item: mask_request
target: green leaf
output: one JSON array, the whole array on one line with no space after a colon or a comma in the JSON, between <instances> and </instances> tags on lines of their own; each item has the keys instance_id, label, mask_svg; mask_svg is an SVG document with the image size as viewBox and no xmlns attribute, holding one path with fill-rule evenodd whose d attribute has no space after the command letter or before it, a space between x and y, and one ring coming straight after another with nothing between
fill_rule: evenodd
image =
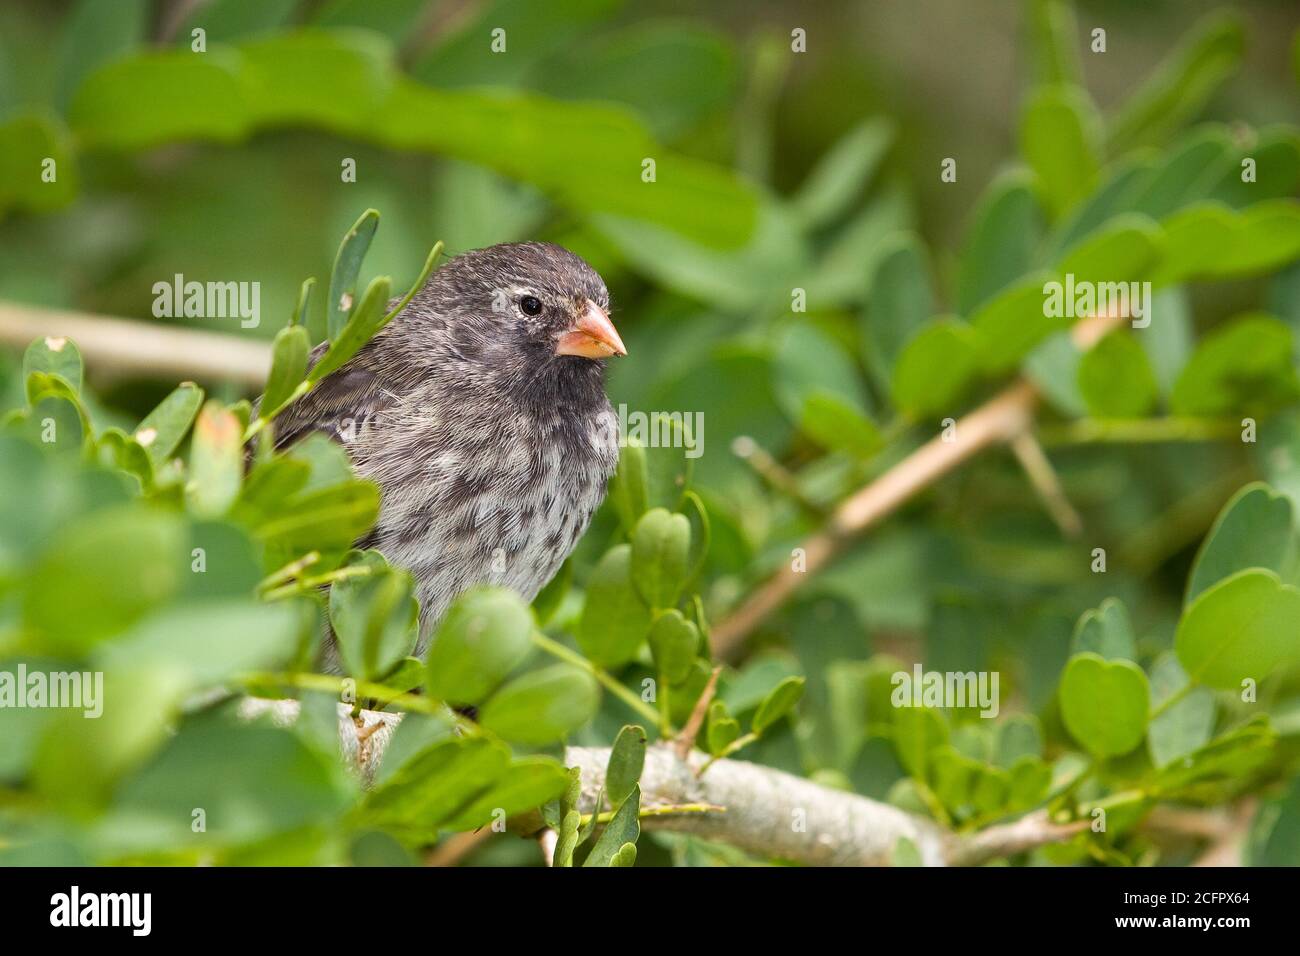
<instances>
[{"instance_id":1,"label":"green leaf","mask_svg":"<svg viewBox=\"0 0 1300 956\"><path fill-rule=\"evenodd\" d=\"M97 452L100 463L134 475L140 482L141 488L149 492L154 486L154 467L144 447L136 440L117 428L108 428L98 438Z\"/></svg>"},{"instance_id":2,"label":"green leaf","mask_svg":"<svg viewBox=\"0 0 1300 956\"><path fill-rule=\"evenodd\" d=\"M342 366L348 361L383 328L387 321L386 306L390 294L391 282L388 277L378 277L369 284L360 302L355 307L346 324L316 365L309 372L307 380L314 384Z\"/></svg>"},{"instance_id":3,"label":"green leaf","mask_svg":"<svg viewBox=\"0 0 1300 956\"><path fill-rule=\"evenodd\" d=\"M419 833L428 833L457 814L501 779L507 773L510 763L510 750L503 744L483 736L445 739L435 743L407 761L388 780L371 791L362 805L359 815L367 824L392 827L408 827Z\"/></svg>"},{"instance_id":4,"label":"green leaf","mask_svg":"<svg viewBox=\"0 0 1300 956\"><path fill-rule=\"evenodd\" d=\"M861 382L861 376L844 344L813 320L786 323L781 329L774 345L774 383L776 396L787 416L797 424L804 418L806 399L814 395L832 394L865 413L866 395Z\"/></svg>"},{"instance_id":5,"label":"green leaf","mask_svg":"<svg viewBox=\"0 0 1300 956\"><path fill-rule=\"evenodd\" d=\"M489 167L554 194L563 205L601 215L601 231L609 224L604 214L640 224L648 237L656 229L701 243L701 249L737 249L759 232L759 216L770 207L760 203L756 190L731 171L669 150L655 142L643 125L628 111L600 103L565 103L526 93L474 90L433 89L398 76L381 112L372 118L371 133L392 149L444 152ZM641 181L642 161L648 157L656 160L656 182Z\"/></svg>"},{"instance_id":6,"label":"green leaf","mask_svg":"<svg viewBox=\"0 0 1300 956\"><path fill-rule=\"evenodd\" d=\"M309 318L312 295L316 282L315 277L310 277L301 284L299 294L294 311L291 316L289 326L305 326Z\"/></svg>"},{"instance_id":7,"label":"green leaf","mask_svg":"<svg viewBox=\"0 0 1300 956\"><path fill-rule=\"evenodd\" d=\"M380 499L378 487L373 482L356 480L296 496L281 505L269 518L255 527L256 536L270 546L274 546L296 555L312 550L346 549L372 526L378 514ZM285 477L296 482L301 476L284 472Z\"/></svg>"},{"instance_id":8,"label":"green leaf","mask_svg":"<svg viewBox=\"0 0 1300 956\"><path fill-rule=\"evenodd\" d=\"M1213 693L1207 688L1196 688L1151 720L1148 732L1148 747L1154 767L1164 767L1177 759L1195 751L1208 742L1213 732L1216 710ZM1156 659L1151 669L1151 685L1153 709L1159 709L1166 700L1183 689L1189 681L1174 652L1166 652Z\"/></svg>"},{"instance_id":9,"label":"green leaf","mask_svg":"<svg viewBox=\"0 0 1300 956\"><path fill-rule=\"evenodd\" d=\"M364 681L375 681L392 670L413 650L417 637L419 607L414 595L415 582L408 572L391 568L376 551L355 552L341 567L368 570L364 575L343 578L332 585L329 598L329 615L346 671L351 676Z\"/></svg>"},{"instance_id":10,"label":"green leaf","mask_svg":"<svg viewBox=\"0 0 1300 956\"><path fill-rule=\"evenodd\" d=\"M657 616L647 637L656 670L669 685L679 684L689 676L700 646L700 634L695 624L685 619L679 611L674 609Z\"/></svg>"},{"instance_id":11,"label":"green leaf","mask_svg":"<svg viewBox=\"0 0 1300 956\"><path fill-rule=\"evenodd\" d=\"M1017 760L1010 768L1009 805L1015 809L1024 809L1037 805L1045 797L1052 782L1052 768L1040 758L1035 756L1026 756Z\"/></svg>"},{"instance_id":12,"label":"green leaf","mask_svg":"<svg viewBox=\"0 0 1300 956\"><path fill-rule=\"evenodd\" d=\"M1129 210L1129 199L1139 190L1145 187L1155 175L1156 160L1144 154L1139 154L1112 165L1108 175L1094 191L1058 224L1049 238L1043 258L1047 262L1055 261L1118 215Z\"/></svg>"},{"instance_id":13,"label":"green leaf","mask_svg":"<svg viewBox=\"0 0 1300 956\"><path fill-rule=\"evenodd\" d=\"M1025 375L1039 388L1050 403L1065 416L1072 418L1083 418L1089 413L1078 386L1078 373L1082 355L1068 332L1062 331L1052 334L1034 348L1024 362L1022 368Z\"/></svg>"},{"instance_id":14,"label":"green leaf","mask_svg":"<svg viewBox=\"0 0 1300 956\"><path fill-rule=\"evenodd\" d=\"M622 845L618 851L610 861L610 867L623 868L634 866L637 856L637 848L635 844L629 842Z\"/></svg>"},{"instance_id":15,"label":"green leaf","mask_svg":"<svg viewBox=\"0 0 1300 956\"><path fill-rule=\"evenodd\" d=\"M1201 341L1176 382L1170 400L1171 409L1179 415L1208 416L1264 410L1290 400L1300 393L1300 386L1291 360L1292 333L1286 324L1271 316L1256 314L1239 317L1213 330Z\"/></svg>"},{"instance_id":16,"label":"green leaf","mask_svg":"<svg viewBox=\"0 0 1300 956\"><path fill-rule=\"evenodd\" d=\"M492 785L468 806L443 823L444 828L452 830L471 830L501 818L507 819L536 808L559 795L566 787L569 779L565 769L554 760L546 757L526 757L512 763Z\"/></svg>"},{"instance_id":17,"label":"green leaf","mask_svg":"<svg viewBox=\"0 0 1300 956\"><path fill-rule=\"evenodd\" d=\"M1147 354L1163 395L1168 395L1192 352L1192 326L1186 292L1180 287L1164 289L1156 293L1151 304L1152 315L1160 317L1148 327L1136 333Z\"/></svg>"},{"instance_id":18,"label":"green leaf","mask_svg":"<svg viewBox=\"0 0 1300 956\"><path fill-rule=\"evenodd\" d=\"M91 73L79 87L69 107L69 123L86 146L139 150L171 141L198 138L232 143L246 134L251 115L240 82L238 58L228 50L213 49L199 56L187 50L154 50L111 62Z\"/></svg>"},{"instance_id":19,"label":"green leaf","mask_svg":"<svg viewBox=\"0 0 1300 956\"><path fill-rule=\"evenodd\" d=\"M442 619L428 653L429 691L433 697L455 704L476 704L486 699L510 673L528 658L532 650L533 621L528 608L514 591L498 587L482 587L457 596Z\"/></svg>"},{"instance_id":20,"label":"green leaf","mask_svg":"<svg viewBox=\"0 0 1300 956\"><path fill-rule=\"evenodd\" d=\"M996 765L1005 769L1013 770L1022 759L1027 757L1036 758L1041 757L1043 750L1042 730L1038 719L1032 715L1022 714L1013 714L997 725L993 761Z\"/></svg>"},{"instance_id":21,"label":"green leaf","mask_svg":"<svg viewBox=\"0 0 1300 956\"><path fill-rule=\"evenodd\" d=\"M967 316L1031 269L1035 247L1042 231L1041 214L1032 187L1033 179L1021 169L996 178L981 198L961 252L957 285L957 312Z\"/></svg>"},{"instance_id":22,"label":"green leaf","mask_svg":"<svg viewBox=\"0 0 1300 956\"><path fill-rule=\"evenodd\" d=\"M27 374L26 383L27 398L31 408L28 417L32 433L36 432L35 426L46 418L43 409L50 407L70 406L72 414L71 419L57 413L54 416L61 426L75 418L75 441L70 439L71 432L59 434L52 440L60 442L60 446L68 450L79 449L93 439L93 429L83 402L71 385L61 377L38 371ZM43 444L51 440L43 435L39 439Z\"/></svg>"},{"instance_id":23,"label":"green leaf","mask_svg":"<svg viewBox=\"0 0 1300 956\"><path fill-rule=\"evenodd\" d=\"M413 66L413 75L430 86L443 87L517 84L537 73L544 73L545 57L571 46L581 46L580 37L617 8L619 0L575 0L561 5L539 6L526 0L490 0L470 10L445 32L440 32L437 41ZM493 52L490 43L494 28L504 29L507 45L504 56Z\"/></svg>"},{"instance_id":24,"label":"green leaf","mask_svg":"<svg viewBox=\"0 0 1300 956\"><path fill-rule=\"evenodd\" d=\"M1150 411L1158 396L1158 384L1146 354L1135 338L1121 329L1108 335L1081 356L1078 372L1078 387L1091 415L1101 418L1141 418Z\"/></svg>"},{"instance_id":25,"label":"green leaf","mask_svg":"<svg viewBox=\"0 0 1300 956\"><path fill-rule=\"evenodd\" d=\"M303 621L302 608L289 601L263 605L245 596L194 599L153 612L116 639L95 647L94 662L105 670L142 671L153 668L170 670L180 686L189 692L199 691L252 671L277 669L289 663L295 653Z\"/></svg>"},{"instance_id":26,"label":"green leaf","mask_svg":"<svg viewBox=\"0 0 1300 956\"><path fill-rule=\"evenodd\" d=\"M232 41L252 34L267 32L285 24L297 4L295 0L267 0L254 4L249 4L240 0L210 0L188 16L177 32L178 41L187 47L191 43L192 29L201 27L206 31L208 43Z\"/></svg>"},{"instance_id":27,"label":"green leaf","mask_svg":"<svg viewBox=\"0 0 1300 956\"><path fill-rule=\"evenodd\" d=\"M1293 779L1286 790L1277 796L1261 804L1255 815L1250 834L1247 854L1251 866L1293 867L1296 860L1300 859L1300 780ZM1297 53L1297 72L1300 73L1300 53ZM1300 52L1300 42L1295 49Z\"/></svg>"},{"instance_id":28,"label":"green leaf","mask_svg":"<svg viewBox=\"0 0 1300 956\"><path fill-rule=\"evenodd\" d=\"M480 723L486 729L512 742L541 745L556 742L588 722L595 715L599 702L598 688L591 675L570 665L561 663L525 674L509 682L487 701L480 711Z\"/></svg>"},{"instance_id":29,"label":"green leaf","mask_svg":"<svg viewBox=\"0 0 1300 956\"><path fill-rule=\"evenodd\" d=\"M142 420L135 430L134 437L147 451L155 467L163 465L181 443L203 404L204 391L192 383L184 383L169 394L161 403Z\"/></svg>"},{"instance_id":30,"label":"green leaf","mask_svg":"<svg viewBox=\"0 0 1300 956\"><path fill-rule=\"evenodd\" d=\"M1300 137L1293 126L1281 124L1260 129L1255 142L1244 145L1235 145L1231 152L1231 159L1220 180L1210 194L1210 198L1239 209L1267 199L1277 199L1294 195L1300 176ZM1242 162L1246 157L1255 161L1255 180L1248 182L1243 180Z\"/></svg>"},{"instance_id":31,"label":"green leaf","mask_svg":"<svg viewBox=\"0 0 1300 956\"><path fill-rule=\"evenodd\" d=\"M715 699L709 707L706 734L709 753L714 756L721 756L730 745L740 737L741 731L740 724L728 714L725 704Z\"/></svg>"},{"instance_id":32,"label":"green leaf","mask_svg":"<svg viewBox=\"0 0 1300 956\"><path fill-rule=\"evenodd\" d=\"M237 51L212 48L199 57L187 50L140 53L98 69L81 87L70 109L71 126L80 138L98 148L137 149L170 141L196 138L232 142L273 126L306 125L375 143L392 150L438 153L481 165L554 194L561 204L586 214L606 214L660 227L714 248L740 248L754 235L760 207L758 190L730 170L663 148L631 111L609 104L565 102L519 91L433 88L398 72L391 44L368 30L300 30L241 44ZM524 62L521 49L508 57L486 56L498 84L503 61ZM654 158L658 171L653 184L641 180L642 161ZM486 55L479 34L471 41Z\"/></svg>"},{"instance_id":33,"label":"green leaf","mask_svg":"<svg viewBox=\"0 0 1300 956\"><path fill-rule=\"evenodd\" d=\"M659 20L635 18L627 26L612 33L601 31L599 44L573 43L538 65L528 79L541 92L574 100L597 98L627 105L663 138L673 142L734 101L740 64L730 36L708 26L677 19ZM490 64L493 80L499 82L500 65ZM530 31L529 53L536 49L535 34ZM474 33L476 53L484 49ZM707 85L699 82L701 75L711 78Z\"/></svg>"},{"instance_id":34,"label":"green leaf","mask_svg":"<svg viewBox=\"0 0 1300 956\"><path fill-rule=\"evenodd\" d=\"M929 325L910 341L900 356L893 375L892 393L894 404L902 411L914 418L943 413L955 416L961 400L972 383L978 365L977 336L970 327L954 319L944 319Z\"/></svg>"},{"instance_id":35,"label":"green leaf","mask_svg":"<svg viewBox=\"0 0 1300 956\"><path fill-rule=\"evenodd\" d=\"M426 683L427 675L427 667L423 661L415 657L407 656L381 678L378 682L395 693L404 694L413 691Z\"/></svg>"},{"instance_id":36,"label":"green leaf","mask_svg":"<svg viewBox=\"0 0 1300 956\"><path fill-rule=\"evenodd\" d=\"M1293 516L1291 502L1264 483L1256 482L1244 486L1224 506L1202 544L1189 576L1185 606L1211 586L1238 571L1253 567L1268 569L1280 574L1289 553L1293 534Z\"/></svg>"},{"instance_id":37,"label":"green leaf","mask_svg":"<svg viewBox=\"0 0 1300 956\"><path fill-rule=\"evenodd\" d=\"M818 391L804 396L798 421L801 431L825 449L842 451L862 459L869 458L879 450L882 443L880 432L875 423L856 405L838 394L827 391Z\"/></svg>"},{"instance_id":38,"label":"green leaf","mask_svg":"<svg viewBox=\"0 0 1300 956\"><path fill-rule=\"evenodd\" d=\"M145 41L148 21L148 6L145 0L81 0L66 21L61 39L56 74L57 80L54 98L60 109L65 109L86 75L102 65Z\"/></svg>"},{"instance_id":39,"label":"green leaf","mask_svg":"<svg viewBox=\"0 0 1300 956\"><path fill-rule=\"evenodd\" d=\"M1179 660L1191 681L1224 690L1239 690L1244 680L1262 681L1275 667L1300 661L1300 643L1295 640L1295 622L1300 619L1300 591L1282 583L1274 572L1262 569L1248 569L1229 576L1200 593L1185 610L1176 631L1175 646Z\"/></svg>"},{"instance_id":40,"label":"green leaf","mask_svg":"<svg viewBox=\"0 0 1300 956\"><path fill-rule=\"evenodd\" d=\"M794 210L806 227L814 229L825 225L840 217L860 193L879 165L894 136L893 125L880 117L872 117L861 122L846 134L820 158L791 200Z\"/></svg>"},{"instance_id":41,"label":"green leaf","mask_svg":"<svg viewBox=\"0 0 1300 956\"><path fill-rule=\"evenodd\" d=\"M610 485L609 494L625 531L630 534L648 507L648 484L646 452L640 445L629 440L622 447L617 469Z\"/></svg>"},{"instance_id":42,"label":"green leaf","mask_svg":"<svg viewBox=\"0 0 1300 956\"><path fill-rule=\"evenodd\" d=\"M866 353L865 358L880 383L887 386L892 379L894 369L906 344L915 337L934 313L935 303L925 249L916 234L908 233L892 238L886 250L880 253L871 287L871 296L861 322L862 338Z\"/></svg>"},{"instance_id":43,"label":"green leaf","mask_svg":"<svg viewBox=\"0 0 1300 956\"><path fill-rule=\"evenodd\" d=\"M315 749L295 733L263 723L245 726L223 714L206 713L185 720L154 759L123 781L113 801L112 814L101 822L109 836L108 855L146 849L164 853L184 846L206 853L300 829L326 825L344 811L355 794L355 786L334 753ZM205 810L206 830L197 832L193 829L195 807Z\"/></svg>"},{"instance_id":44,"label":"green leaf","mask_svg":"<svg viewBox=\"0 0 1300 956\"><path fill-rule=\"evenodd\" d=\"M50 375L57 375L70 385L75 392L81 392L83 377L83 364L81 355L75 344L66 338L56 337L46 337L32 342L23 355L22 374L25 381L33 372L41 372Z\"/></svg>"},{"instance_id":45,"label":"green leaf","mask_svg":"<svg viewBox=\"0 0 1300 956\"><path fill-rule=\"evenodd\" d=\"M642 773L646 751L647 737L644 728L634 725L626 725L620 731L611 750L605 778L605 790L612 806L619 807L635 789Z\"/></svg>"},{"instance_id":46,"label":"green leaf","mask_svg":"<svg viewBox=\"0 0 1300 956\"><path fill-rule=\"evenodd\" d=\"M662 508L654 508L641 517L632 534L630 569L631 579L648 606L654 609L673 608L686 581L689 566L690 540L690 523L684 515L672 513Z\"/></svg>"},{"instance_id":47,"label":"green leaf","mask_svg":"<svg viewBox=\"0 0 1300 956\"><path fill-rule=\"evenodd\" d=\"M1178 798L1180 792L1203 781L1245 779L1275 756L1278 739L1267 718L1261 714L1245 724L1225 733L1193 752L1159 769L1146 789L1154 796Z\"/></svg>"},{"instance_id":48,"label":"green leaf","mask_svg":"<svg viewBox=\"0 0 1300 956\"><path fill-rule=\"evenodd\" d=\"M421 14L427 11L425 0L394 0L378 5L368 0L331 0L316 9L311 22L324 27L360 27L378 32L400 43L419 22Z\"/></svg>"},{"instance_id":49,"label":"green leaf","mask_svg":"<svg viewBox=\"0 0 1300 956\"><path fill-rule=\"evenodd\" d=\"M121 631L176 593L190 565L182 523L173 515L136 505L100 511L61 528L31 571L23 604L25 622L39 633L42 646L56 653L66 651L76 656L104 638Z\"/></svg>"},{"instance_id":50,"label":"green leaf","mask_svg":"<svg viewBox=\"0 0 1300 956\"><path fill-rule=\"evenodd\" d=\"M894 713L892 730L894 745L900 762L911 776L920 780L926 779L932 763L932 752L948 742L948 725L940 713L928 707L902 707Z\"/></svg>"},{"instance_id":51,"label":"green leaf","mask_svg":"<svg viewBox=\"0 0 1300 956\"><path fill-rule=\"evenodd\" d=\"M1226 127L1215 125L1193 131L1153 169L1140 190L1136 190L1127 204L1131 210L1158 219L1166 216L1192 202L1205 199L1213 186L1231 165L1236 148Z\"/></svg>"},{"instance_id":52,"label":"green leaf","mask_svg":"<svg viewBox=\"0 0 1300 956\"><path fill-rule=\"evenodd\" d=\"M1106 598L1098 608L1086 611L1079 619L1075 628L1070 649L1072 655L1089 652L1107 660L1137 660L1136 644L1130 619L1123 602L1115 598Z\"/></svg>"},{"instance_id":53,"label":"green leaf","mask_svg":"<svg viewBox=\"0 0 1300 956\"><path fill-rule=\"evenodd\" d=\"M1099 168L1099 144L1101 125L1094 107L1083 88L1071 85L1041 87L1031 95L1022 115L1020 133L1020 151L1035 174L1045 208L1053 219L1058 219L1092 191Z\"/></svg>"},{"instance_id":54,"label":"green leaf","mask_svg":"<svg viewBox=\"0 0 1300 956\"><path fill-rule=\"evenodd\" d=\"M302 325L293 325L280 330L276 337L272 349L272 364L261 406L262 412L268 414L276 410L289 399L293 392L306 376L308 357L311 348L308 332Z\"/></svg>"},{"instance_id":55,"label":"green leaf","mask_svg":"<svg viewBox=\"0 0 1300 956\"><path fill-rule=\"evenodd\" d=\"M1073 738L1095 757L1104 758L1125 754L1137 747L1146 734L1151 691L1145 674L1134 662L1123 660L1107 661L1090 651L1072 655L1062 676L1059 694L1062 719Z\"/></svg>"},{"instance_id":56,"label":"green leaf","mask_svg":"<svg viewBox=\"0 0 1300 956\"><path fill-rule=\"evenodd\" d=\"M755 735L760 735L777 722L790 713L803 697L806 680L802 677L788 677L783 680L763 699L752 721L751 730Z\"/></svg>"},{"instance_id":57,"label":"green leaf","mask_svg":"<svg viewBox=\"0 0 1300 956\"><path fill-rule=\"evenodd\" d=\"M223 515L228 511L238 496L243 474L243 428L234 414L214 401L209 401L202 409L195 424L190 457L190 479L186 486L186 497L192 511L197 515L212 517Z\"/></svg>"},{"instance_id":58,"label":"green leaf","mask_svg":"<svg viewBox=\"0 0 1300 956\"><path fill-rule=\"evenodd\" d=\"M43 115L26 115L20 114L0 123L0 213L11 207L38 212L54 210L71 202L77 193L78 177L71 139L67 129L56 119Z\"/></svg>"},{"instance_id":59,"label":"green leaf","mask_svg":"<svg viewBox=\"0 0 1300 956\"><path fill-rule=\"evenodd\" d=\"M578 810L574 809L564 813L559 830L554 860L554 867L573 867L573 854L578 844L578 834L581 821L581 815Z\"/></svg>"},{"instance_id":60,"label":"green leaf","mask_svg":"<svg viewBox=\"0 0 1300 956\"><path fill-rule=\"evenodd\" d=\"M1003 372L1012 368L1040 342L1052 333L1070 327L1080 316L1070 317L1066 293L1072 275L1074 289L1082 288L1081 282L1091 283L1094 289L1142 279L1147 269L1158 260L1162 238L1159 228L1146 217L1130 214L1120 216L1079 244L1049 273L1042 273L1029 277L994 297L970 319L976 332L982 366L990 372ZM1059 297L1061 309L1053 309L1053 301Z\"/></svg>"},{"instance_id":61,"label":"green leaf","mask_svg":"<svg viewBox=\"0 0 1300 956\"><path fill-rule=\"evenodd\" d=\"M557 614L570 590L573 579L573 563L566 559L551 580L544 585L532 602L532 608L538 627L545 627Z\"/></svg>"},{"instance_id":62,"label":"green leaf","mask_svg":"<svg viewBox=\"0 0 1300 956\"><path fill-rule=\"evenodd\" d=\"M606 552L589 576L584 607L576 634L577 641L585 655L595 663L607 667L615 667L626 663L634 658L649 630L651 622L651 612L642 601L631 581L632 549L631 545L619 545Z\"/></svg>"},{"instance_id":63,"label":"green leaf","mask_svg":"<svg viewBox=\"0 0 1300 956\"><path fill-rule=\"evenodd\" d=\"M1226 278L1255 275L1288 265L1300 257L1300 204L1291 198L1261 202L1245 210L1236 217L1230 242L1216 250L1222 253L1207 264L1206 275L1216 278Z\"/></svg>"},{"instance_id":64,"label":"green leaf","mask_svg":"<svg viewBox=\"0 0 1300 956\"><path fill-rule=\"evenodd\" d=\"M635 844L640 834L639 818L641 793L639 786L634 786L629 796L622 803L593 846L584 863L584 867L627 866L635 859ZM627 846L632 846L633 853L626 853Z\"/></svg>"},{"instance_id":65,"label":"green leaf","mask_svg":"<svg viewBox=\"0 0 1300 956\"><path fill-rule=\"evenodd\" d=\"M1073 6L1064 0L1030 0L1028 17L1031 33L1029 46L1034 58L1034 74L1039 83L1051 84L1080 82L1081 68L1077 51L1078 37Z\"/></svg>"},{"instance_id":66,"label":"green leaf","mask_svg":"<svg viewBox=\"0 0 1300 956\"><path fill-rule=\"evenodd\" d=\"M366 210L345 234L336 253L330 279L327 319L327 334L332 343L338 340L353 311L359 275L362 263L377 229L379 221L379 212L372 208ZM386 291L383 299L386 304L387 296Z\"/></svg>"},{"instance_id":67,"label":"green leaf","mask_svg":"<svg viewBox=\"0 0 1300 956\"><path fill-rule=\"evenodd\" d=\"M1171 132L1180 128L1201 109L1219 85L1236 69L1244 48L1244 29L1238 13L1217 12L1201 20L1179 45L1126 101L1110 124L1110 144L1113 151L1130 149L1136 146L1158 144Z\"/></svg>"}]
</instances>

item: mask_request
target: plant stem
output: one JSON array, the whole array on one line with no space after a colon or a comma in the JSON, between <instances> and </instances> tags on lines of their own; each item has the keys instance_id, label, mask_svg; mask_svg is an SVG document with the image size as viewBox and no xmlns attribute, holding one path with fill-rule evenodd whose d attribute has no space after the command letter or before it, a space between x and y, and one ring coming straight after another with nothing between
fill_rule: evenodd
<instances>
[{"instance_id":1,"label":"plant stem","mask_svg":"<svg viewBox=\"0 0 1300 956\"><path fill-rule=\"evenodd\" d=\"M319 561L321 556L319 551L314 550L273 572L262 580L256 588L261 592L294 578L302 571Z\"/></svg>"},{"instance_id":2,"label":"plant stem","mask_svg":"<svg viewBox=\"0 0 1300 956\"><path fill-rule=\"evenodd\" d=\"M538 632L534 632L533 641L538 647L557 658L587 671L600 683L617 696L653 726L659 726L660 716L658 712L605 670L562 644Z\"/></svg>"},{"instance_id":3,"label":"plant stem","mask_svg":"<svg viewBox=\"0 0 1300 956\"><path fill-rule=\"evenodd\" d=\"M1044 444L1141 443L1182 442L1211 442L1239 436L1241 424L1228 420L1179 417L1161 417L1159 418L1127 420L1117 419L1082 419L1055 426L1045 426L1039 430Z\"/></svg>"},{"instance_id":4,"label":"plant stem","mask_svg":"<svg viewBox=\"0 0 1300 956\"><path fill-rule=\"evenodd\" d=\"M351 690L355 691L358 698L375 698L384 700L386 704L398 705L402 710L449 718L465 733L479 733L478 725L462 715L458 714L441 701L430 697L406 693L394 693L392 689L380 684L364 681L352 681ZM330 675L299 672L274 673L268 672L252 672L240 676L235 680L246 688L269 684L273 684L301 689L328 692L342 697L346 678Z\"/></svg>"},{"instance_id":5,"label":"plant stem","mask_svg":"<svg viewBox=\"0 0 1300 956\"><path fill-rule=\"evenodd\" d=\"M720 813L726 813L726 807L704 803L693 803L691 804L676 804L645 808L641 808L638 815L640 819L691 814ZM617 811L613 810L600 813L595 818L597 824L607 824L613 819ZM589 824L592 814L583 814L580 819L583 825Z\"/></svg>"},{"instance_id":6,"label":"plant stem","mask_svg":"<svg viewBox=\"0 0 1300 956\"><path fill-rule=\"evenodd\" d=\"M759 739L759 735L751 732L736 739L718 754L710 757L699 769L696 773L697 777L701 776L714 762L727 757Z\"/></svg>"},{"instance_id":7,"label":"plant stem","mask_svg":"<svg viewBox=\"0 0 1300 956\"><path fill-rule=\"evenodd\" d=\"M1148 722L1153 721L1187 696L1195 687L1191 680L1187 680L1189 681L1168 697L1159 705L1151 711L1148 717Z\"/></svg>"},{"instance_id":8,"label":"plant stem","mask_svg":"<svg viewBox=\"0 0 1300 956\"><path fill-rule=\"evenodd\" d=\"M270 601L310 591L325 584L331 584L339 580L349 578L370 576L374 569L368 566L352 565L312 577L303 578L262 593L263 599Z\"/></svg>"}]
</instances>

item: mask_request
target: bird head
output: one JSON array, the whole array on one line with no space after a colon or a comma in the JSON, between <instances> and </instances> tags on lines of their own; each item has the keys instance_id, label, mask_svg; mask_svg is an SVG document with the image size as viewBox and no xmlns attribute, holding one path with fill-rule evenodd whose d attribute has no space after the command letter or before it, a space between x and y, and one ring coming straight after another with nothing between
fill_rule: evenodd
<instances>
[{"instance_id":1,"label":"bird head","mask_svg":"<svg viewBox=\"0 0 1300 956\"><path fill-rule=\"evenodd\" d=\"M436 273L429 284L430 300L425 304L447 319L447 328L461 356L489 361L497 368L512 368L524 373L548 364L560 369L594 364L605 358L626 355L626 349L609 316L609 295L603 280L582 258L558 245L539 242L501 244L459 255Z\"/></svg>"}]
</instances>

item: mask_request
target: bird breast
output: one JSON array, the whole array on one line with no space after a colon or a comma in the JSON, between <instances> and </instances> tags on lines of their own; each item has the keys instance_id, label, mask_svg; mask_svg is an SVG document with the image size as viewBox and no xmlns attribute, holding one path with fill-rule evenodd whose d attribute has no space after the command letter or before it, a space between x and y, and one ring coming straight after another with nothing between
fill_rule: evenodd
<instances>
[{"instance_id":1,"label":"bird breast","mask_svg":"<svg viewBox=\"0 0 1300 956\"><path fill-rule=\"evenodd\" d=\"M601 500L618 460L617 426L607 401L586 416L562 413L522 416L505 408L398 414L367 427L351 448L358 471L381 487L381 510L377 526L361 546L378 548L393 565L405 568L415 576L421 608L419 654L426 649L436 624L456 595L478 584L495 584L511 588L530 601L554 575L579 540Z\"/></svg>"}]
</instances>

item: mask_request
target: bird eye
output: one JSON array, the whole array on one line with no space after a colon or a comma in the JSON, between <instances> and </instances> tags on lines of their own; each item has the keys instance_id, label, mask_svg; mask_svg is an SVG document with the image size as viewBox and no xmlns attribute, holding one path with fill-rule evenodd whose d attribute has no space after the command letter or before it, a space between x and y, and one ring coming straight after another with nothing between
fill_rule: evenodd
<instances>
[{"instance_id":1,"label":"bird eye","mask_svg":"<svg viewBox=\"0 0 1300 956\"><path fill-rule=\"evenodd\" d=\"M543 307L541 300L533 296L524 296L519 301L520 310L526 315L531 316L539 315L542 311Z\"/></svg>"}]
</instances>

